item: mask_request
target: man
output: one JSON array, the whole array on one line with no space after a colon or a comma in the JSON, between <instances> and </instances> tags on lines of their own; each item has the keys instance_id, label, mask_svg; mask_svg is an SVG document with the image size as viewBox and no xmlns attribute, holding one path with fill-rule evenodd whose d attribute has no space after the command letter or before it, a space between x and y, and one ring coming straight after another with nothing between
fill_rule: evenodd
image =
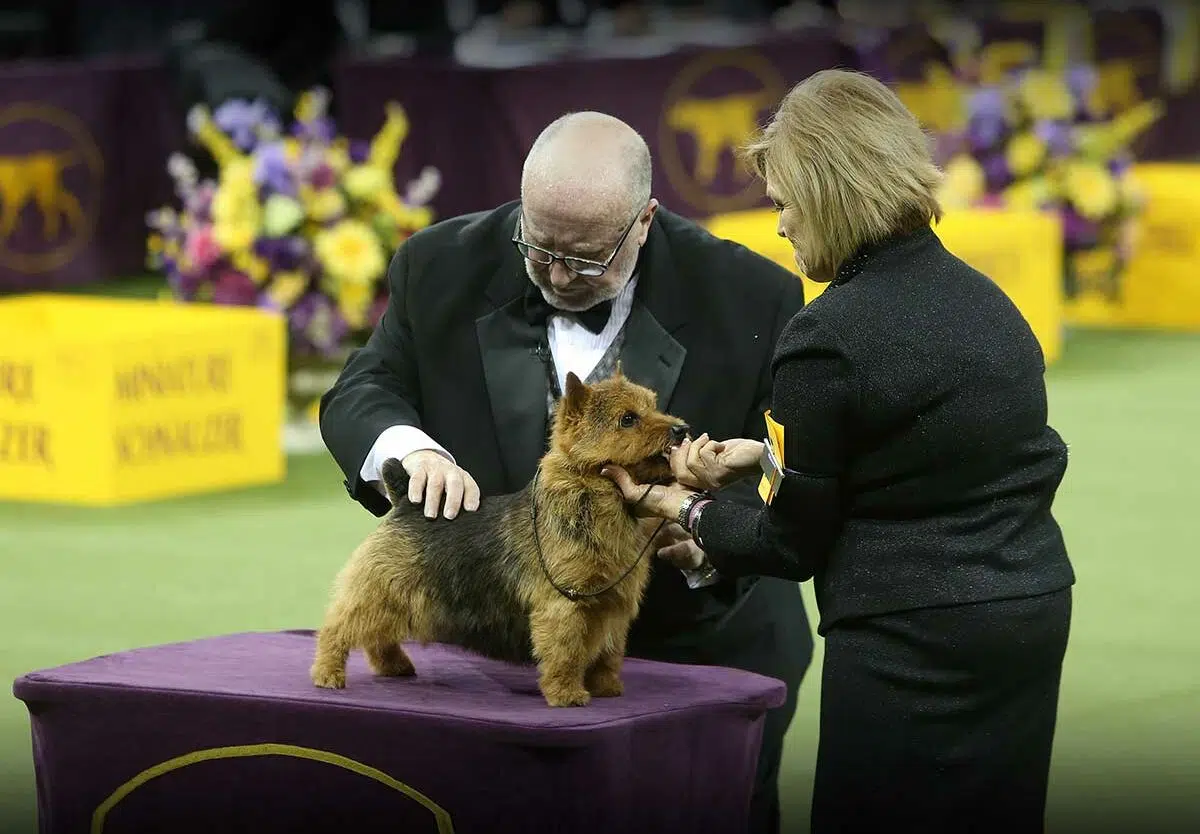
<instances>
[{"instance_id":1,"label":"man","mask_svg":"<svg viewBox=\"0 0 1200 834\"><path fill-rule=\"evenodd\" d=\"M601 113L573 113L550 124L536 140L523 167L521 200L490 211L445 220L412 236L400 247L389 268L390 305L365 347L351 356L334 387L321 399L320 424L325 443L345 473L349 494L378 516L390 507L379 486L380 468L387 458L399 459L412 478L408 500L423 504L427 517L477 510L480 497L516 491L529 482L546 447L549 415L569 370L588 381L609 376L619 358L625 375L659 393L659 406L713 437L763 437L771 386L770 362L777 336L803 302L802 284L794 275L734 243L721 241L651 199L651 155L643 139L624 122ZM639 617L630 632L628 655L665 661L731 666L779 678L788 684L788 703L767 715L753 806L753 832L779 830L777 780L784 735L794 712L797 689L811 660L812 639L798 586L781 580L697 577L656 561ZM698 547L675 525L660 542L663 557ZM752 485L722 493L721 499L761 503Z\"/></svg>"}]
</instances>

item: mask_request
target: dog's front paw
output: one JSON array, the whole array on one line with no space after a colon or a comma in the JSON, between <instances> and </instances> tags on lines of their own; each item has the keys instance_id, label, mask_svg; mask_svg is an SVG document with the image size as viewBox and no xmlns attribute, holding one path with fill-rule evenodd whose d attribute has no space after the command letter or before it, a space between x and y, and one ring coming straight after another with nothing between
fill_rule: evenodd
<instances>
[{"instance_id":1,"label":"dog's front paw","mask_svg":"<svg viewBox=\"0 0 1200 834\"><path fill-rule=\"evenodd\" d=\"M590 703L591 695L583 686L577 687L544 687L542 691L547 704L552 707L563 707L584 706Z\"/></svg>"},{"instance_id":2,"label":"dog's front paw","mask_svg":"<svg viewBox=\"0 0 1200 834\"><path fill-rule=\"evenodd\" d=\"M587 688L591 695L597 697L618 697L623 695L623 682L616 673L608 672L602 672L591 675L587 682Z\"/></svg>"},{"instance_id":3,"label":"dog's front paw","mask_svg":"<svg viewBox=\"0 0 1200 834\"><path fill-rule=\"evenodd\" d=\"M315 667L311 670L311 678L314 684L318 687L332 689L344 689L346 682L346 678L344 669L323 669Z\"/></svg>"}]
</instances>

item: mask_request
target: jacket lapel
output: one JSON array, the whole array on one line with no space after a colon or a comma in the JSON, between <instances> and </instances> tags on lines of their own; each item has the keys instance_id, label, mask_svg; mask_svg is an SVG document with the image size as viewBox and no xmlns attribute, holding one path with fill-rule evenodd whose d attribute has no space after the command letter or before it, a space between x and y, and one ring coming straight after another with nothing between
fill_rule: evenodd
<instances>
[{"instance_id":1,"label":"jacket lapel","mask_svg":"<svg viewBox=\"0 0 1200 834\"><path fill-rule=\"evenodd\" d=\"M523 296L528 280L516 249L510 245L511 255L505 257L485 293L494 308L476 319L476 329L486 387L499 449L509 491L519 490L531 480L538 462L546 450L548 378L548 349L544 327L528 324L523 315ZM512 217L515 225L516 213L515 208ZM505 224L509 232L513 226Z\"/></svg>"},{"instance_id":2,"label":"jacket lapel","mask_svg":"<svg viewBox=\"0 0 1200 834\"><path fill-rule=\"evenodd\" d=\"M672 335L687 323L688 302L675 272L668 239L656 217L639 258L639 275L635 301L626 325L621 354L622 371L630 379L658 393L658 408L668 410L686 358L686 348Z\"/></svg>"},{"instance_id":3,"label":"jacket lapel","mask_svg":"<svg viewBox=\"0 0 1200 834\"><path fill-rule=\"evenodd\" d=\"M662 411L668 409L686 357L686 349L667 331L646 306L639 302L635 302L626 325L621 354L622 372L629 379L658 393L658 406Z\"/></svg>"}]
</instances>

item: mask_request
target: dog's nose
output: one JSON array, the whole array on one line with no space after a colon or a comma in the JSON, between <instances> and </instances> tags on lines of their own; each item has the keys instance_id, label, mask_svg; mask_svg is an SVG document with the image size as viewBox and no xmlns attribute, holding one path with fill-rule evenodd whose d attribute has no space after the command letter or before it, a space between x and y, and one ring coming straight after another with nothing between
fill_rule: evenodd
<instances>
[{"instance_id":1,"label":"dog's nose","mask_svg":"<svg viewBox=\"0 0 1200 834\"><path fill-rule=\"evenodd\" d=\"M670 432L670 436L672 444L679 445L686 439L690 432L690 426L686 425L672 425Z\"/></svg>"}]
</instances>

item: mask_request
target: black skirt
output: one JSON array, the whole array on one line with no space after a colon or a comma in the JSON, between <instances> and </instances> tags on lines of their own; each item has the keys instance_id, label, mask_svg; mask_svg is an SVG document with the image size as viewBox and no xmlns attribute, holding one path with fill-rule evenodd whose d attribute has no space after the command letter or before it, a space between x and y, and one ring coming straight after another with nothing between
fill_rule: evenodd
<instances>
[{"instance_id":1,"label":"black skirt","mask_svg":"<svg viewBox=\"0 0 1200 834\"><path fill-rule=\"evenodd\" d=\"M1042 832L1052 745L1055 730L1060 682L1071 617L1071 589L1047 595L893 614L837 625L826 635L821 700L820 736L812 808L812 834L859 834L883 832L1035 834Z\"/></svg>"}]
</instances>

